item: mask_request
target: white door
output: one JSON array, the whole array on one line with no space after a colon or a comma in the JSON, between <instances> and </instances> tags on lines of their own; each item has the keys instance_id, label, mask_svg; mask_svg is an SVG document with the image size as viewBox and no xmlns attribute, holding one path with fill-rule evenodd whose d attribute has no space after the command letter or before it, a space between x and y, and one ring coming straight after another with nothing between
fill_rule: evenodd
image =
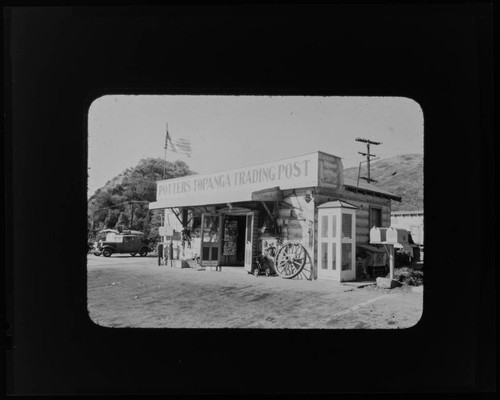
<instances>
[{"instance_id":1,"label":"white door","mask_svg":"<svg viewBox=\"0 0 500 400\"><path fill-rule=\"evenodd\" d=\"M200 266L215 266L219 265L220 247L221 225L221 216L213 214L203 213L202 215L201 228L201 237Z\"/></svg>"},{"instance_id":2,"label":"white door","mask_svg":"<svg viewBox=\"0 0 500 400\"><path fill-rule=\"evenodd\" d=\"M244 269L249 272L253 271L252 270L253 242L253 232L254 214L249 212L246 216L245 239L245 248Z\"/></svg>"},{"instance_id":3,"label":"white door","mask_svg":"<svg viewBox=\"0 0 500 400\"><path fill-rule=\"evenodd\" d=\"M338 215L338 209L318 209L318 255L317 260L318 274L318 278L328 278L340 281L340 266L338 262L340 255L339 237L340 233Z\"/></svg>"}]
</instances>

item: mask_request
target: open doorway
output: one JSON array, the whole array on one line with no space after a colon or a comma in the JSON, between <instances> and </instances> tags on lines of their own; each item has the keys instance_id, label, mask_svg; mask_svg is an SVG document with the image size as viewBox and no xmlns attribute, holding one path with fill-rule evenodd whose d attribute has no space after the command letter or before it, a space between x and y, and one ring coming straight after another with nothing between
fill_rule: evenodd
<instances>
[{"instance_id":1,"label":"open doorway","mask_svg":"<svg viewBox=\"0 0 500 400\"><path fill-rule=\"evenodd\" d=\"M225 215L223 219L222 242L222 251L220 265L225 266L244 266L245 256L245 240L246 216L242 215Z\"/></svg>"}]
</instances>

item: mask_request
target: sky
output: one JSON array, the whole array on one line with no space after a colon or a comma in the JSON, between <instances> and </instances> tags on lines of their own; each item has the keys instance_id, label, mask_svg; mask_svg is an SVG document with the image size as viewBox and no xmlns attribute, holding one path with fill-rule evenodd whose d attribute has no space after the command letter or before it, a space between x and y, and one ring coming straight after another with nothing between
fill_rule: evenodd
<instances>
[{"instance_id":1,"label":"sky","mask_svg":"<svg viewBox=\"0 0 500 400\"><path fill-rule=\"evenodd\" d=\"M359 137L382 143L370 146L370 152L381 159L403 154L416 153L423 154L423 114L419 104L408 98L398 97L246 96L111 95L98 98L91 104L88 114L89 121L88 197L114 177L130 167L135 167L142 158L165 158L164 148L167 122L170 136L175 140L182 138L191 141L191 158L168 151L166 157L168 161L183 160L197 173L208 173L249 166L304 154L318 150L341 157L344 168L358 166L360 162L367 159L357 152L366 152L366 144L354 140Z\"/></svg>"}]
</instances>

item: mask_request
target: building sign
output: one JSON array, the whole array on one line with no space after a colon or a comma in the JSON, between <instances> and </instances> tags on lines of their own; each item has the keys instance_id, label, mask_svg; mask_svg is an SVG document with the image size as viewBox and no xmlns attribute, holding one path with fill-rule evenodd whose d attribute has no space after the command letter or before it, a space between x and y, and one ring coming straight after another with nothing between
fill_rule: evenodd
<instances>
[{"instance_id":1,"label":"building sign","mask_svg":"<svg viewBox=\"0 0 500 400\"><path fill-rule=\"evenodd\" d=\"M251 201L251 192L278 186L283 190L295 188L318 186L318 152L308 154L250 167L229 170L217 173L193 175L180 178L171 179L157 182L157 202L150 204L151 208L177 207L210 204L244 201Z\"/></svg>"},{"instance_id":2,"label":"building sign","mask_svg":"<svg viewBox=\"0 0 500 400\"><path fill-rule=\"evenodd\" d=\"M159 235L162 236L172 236L174 232L174 230L172 227L168 226L160 226L159 229Z\"/></svg>"}]
</instances>

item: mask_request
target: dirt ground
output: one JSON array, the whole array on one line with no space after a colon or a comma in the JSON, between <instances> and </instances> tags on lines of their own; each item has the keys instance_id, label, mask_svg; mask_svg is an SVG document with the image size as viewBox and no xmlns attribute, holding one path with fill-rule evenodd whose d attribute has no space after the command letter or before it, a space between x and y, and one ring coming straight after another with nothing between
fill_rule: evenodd
<instances>
[{"instance_id":1,"label":"dirt ground","mask_svg":"<svg viewBox=\"0 0 500 400\"><path fill-rule=\"evenodd\" d=\"M360 288L327 280L289 280L278 277L255 276L246 273L242 268L223 267L221 273L214 270L198 271L191 268L178 269L166 266L158 266L156 257L133 257L126 255L114 255L108 258L88 254L88 309L90 318L98 325L110 327L185 328L312 328L345 329L375 328L387 329L411 327L417 323L423 312L423 293L416 293L407 286L390 290L382 289L373 286Z\"/></svg>"}]
</instances>

